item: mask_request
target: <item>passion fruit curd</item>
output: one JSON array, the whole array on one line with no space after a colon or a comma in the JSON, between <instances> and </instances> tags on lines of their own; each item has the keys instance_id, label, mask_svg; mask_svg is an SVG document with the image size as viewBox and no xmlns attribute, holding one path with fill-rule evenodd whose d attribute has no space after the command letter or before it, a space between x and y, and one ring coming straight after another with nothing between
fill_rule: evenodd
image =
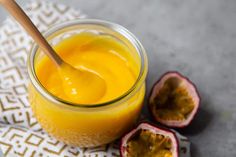
<instances>
[{"instance_id":1,"label":"passion fruit curd","mask_svg":"<svg viewBox=\"0 0 236 157\"><path fill-rule=\"evenodd\" d=\"M40 61L36 67L36 74L42 85L52 94L64 100L80 104L93 104L106 102L116 98L128 91L134 84L138 74L135 71L131 56L125 46L115 39L106 35L98 35L94 33L85 33L87 32L77 34L65 39L53 47L67 63L76 68L79 69L80 74L71 73L70 69L62 66L58 71L56 66L46 57ZM104 85L101 86L100 79L90 80L93 79L92 75L82 76L86 73L82 71L88 71L97 75L104 80ZM88 84L82 86L78 83ZM91 82L96 85L91 86ZM75 73L75 70L71 71ZM87 92L87 95L83 94Z\"/></svg>"}]
</instances>

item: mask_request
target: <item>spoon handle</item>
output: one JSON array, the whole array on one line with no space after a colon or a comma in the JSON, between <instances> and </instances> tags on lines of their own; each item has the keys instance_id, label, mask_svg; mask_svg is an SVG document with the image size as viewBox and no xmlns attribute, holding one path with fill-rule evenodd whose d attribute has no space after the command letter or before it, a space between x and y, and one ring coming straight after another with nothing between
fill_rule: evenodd
<instances>
[{"instance_id":1,"label":"spoon handle","mask_svg":"<svg viewBox=\"0 0 236 157\"><path fill-rule=\"evenodd\" d=\"M57 54L49 44L36 27L32 22L30 19L21 8L14 0L0 0L0 2L8 11L24 28L31 36L39 46L46 55L57 65L60 66L63 62L63 61Z\"/></svg>"}]
</instances>

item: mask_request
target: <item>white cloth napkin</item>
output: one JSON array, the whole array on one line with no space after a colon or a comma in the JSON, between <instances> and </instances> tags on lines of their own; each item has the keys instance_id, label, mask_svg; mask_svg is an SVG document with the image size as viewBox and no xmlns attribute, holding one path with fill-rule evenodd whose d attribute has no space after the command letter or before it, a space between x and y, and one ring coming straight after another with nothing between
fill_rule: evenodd
<instances>
[{"instance_id":1,"label":"white cloth napkin","mask_svg":"<svg viewBox=\"0 0 236 157\"><path fill-rule=\"evenodd\" d=\"M32 157L75 157L79 156L84 157L106 157L119 156L119 147L117 143L107 145L98 147L92 149L80 148L69 146L57 140L50 136L42 129L33 116L29 104L27 91L28 79L26 67L26 63L27 55L32 46L32 40L18 24L11 18L7 18L0 27L0 113L0 146L4 156L11 157L19 156ZM42 33L43 32L53 25L61 22L78 18L83 18L86 16L80 12L65 5L39 1L33 1L24 8L24 9ZM189 157L189 143L185 137L180 137L180 143L184 146L181 146L182 157Z\"/></svg>"}]
</instances>

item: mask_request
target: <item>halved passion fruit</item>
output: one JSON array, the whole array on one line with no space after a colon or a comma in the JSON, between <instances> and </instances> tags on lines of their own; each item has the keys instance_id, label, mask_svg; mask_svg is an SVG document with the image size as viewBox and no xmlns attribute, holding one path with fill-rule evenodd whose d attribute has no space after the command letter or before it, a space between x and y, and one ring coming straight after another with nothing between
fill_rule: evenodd
<instances>
[{"instance_id":1,"label":"halved passion fruit","mask_svg":"<svg viewBox=\"0 0 236 157\"><path fill-rule=\"evenodd\" d=\"M139 126L130 132L122 138L120 150L121 157L178 157L178 144L177 139L175 135L172 131L157 127L147 123L141 123Z\"/></svg>"},{"instance_id":2,"label":"halved passion fruit","mask_svg":"<svg viewBox=\"0 0 236 157\"><path fill-rule=\"evenodd\" d=\"M155 84L151 92L149 100L149 108L155 120L160 123L170 127L174 127L178 128L187 126L191 122L195 115L198 109L200 101L199 95L195 86L189 79L177 72L168 72L162 76L160 80Z\"/></svg>"}]
</instances>

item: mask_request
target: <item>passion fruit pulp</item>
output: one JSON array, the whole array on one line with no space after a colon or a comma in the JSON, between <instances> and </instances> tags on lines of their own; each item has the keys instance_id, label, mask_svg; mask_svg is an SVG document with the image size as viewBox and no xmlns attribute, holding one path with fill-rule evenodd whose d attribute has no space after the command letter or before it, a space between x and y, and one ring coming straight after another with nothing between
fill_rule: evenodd
<instances>
[{"instance_id":1,"label":"passion fruit pulp","mask_svg":"<svg viewBox=\"0 0 236 157\"><path fill-rule=\"evenodd\" d=\"M138 127L133 130L123 137L122 140L120 151L121 153L121 157L177 157L178 155L178 145L177 140L175 135L172 131L157 127L152 125L148 123L141 123Z\"/></svg>"},{"instance_id":2,"label":"passion fruit pulp","mask_svg":"<svg viewBox=\"0 0 236 157\"><path fill-rule=\"evenodd\" d=\"M172 127L185 127L191 122L195 115L198 109L200 101L200 98L195 85L188 79L181 74L177 72L168 72L162 76L160 80L155 84L151 92L149 100L149 108L155 120L167 126Z\"/></svg>"}]
</instances>

